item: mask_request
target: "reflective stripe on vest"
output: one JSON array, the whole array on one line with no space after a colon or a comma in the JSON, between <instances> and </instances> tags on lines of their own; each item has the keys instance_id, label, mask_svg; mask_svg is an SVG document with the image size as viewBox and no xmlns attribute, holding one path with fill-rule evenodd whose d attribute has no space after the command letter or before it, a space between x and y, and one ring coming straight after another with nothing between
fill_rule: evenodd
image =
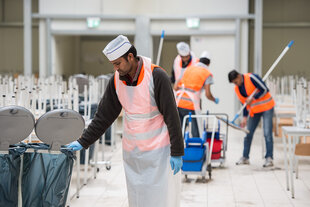
<instances>
[{"instance_id":1,"label":"reflective stripe on vest","mask_svg":"<svg viewBox=\"0 0 310 207\"><path fill-rule=\"evenodd\" d=\"M200 106L199 106L201 91L207 78L211 75L212 77L212 75L209 70L204 67L198 66L192 66L187 68L185 72L183 77L180 82L185 87L181 87L181 89L176 93L177 95L177 101L178 101L177 105L178 107L187 109L192 110L200 110Z\"/></svg>"},{"instance_id":2,"label":"reflective stripe on vest","mask_svg":"<svg viewBox=\"0 0 310 207\"><path fill-rule=\"evenodd\" d=\"M118 98L124 110L124 129L122 141L124 151L131 151L137 147L141 151L148 151L157 149L169 145L170 143L168 131L162 115L159 111L154 96L154 86L152 72L154 65L151 64L151 59L141 56L143 63L140 73L144 77L139 77L141 80L137 86L127 86L123 81L119 80L119 73L115 71L115 87Z\"/></svg>"},{"instance_id":3,"label":"reflective stripe on vest","mask_svg":"<svg viewBox=\"0 0 310 207\"><path fill-rule=\"evenodd\" d=\"M253 100L250 106L248 105L247 104L247 109L249 112L251 117L255 116L254 115L254 114L263 112L271 109L274 107L275 103L270 93L268 91L264 96L258 99L253 99ZM235 91L240 101L244 104L248 96L250 96L252 93L256 88L255 86L250 79L252 74L250 73L243 75L244 79L244 84L247 96L247 97L242 96L239 90L239 86L235 86Z\"/></svg>"}]
</instances>

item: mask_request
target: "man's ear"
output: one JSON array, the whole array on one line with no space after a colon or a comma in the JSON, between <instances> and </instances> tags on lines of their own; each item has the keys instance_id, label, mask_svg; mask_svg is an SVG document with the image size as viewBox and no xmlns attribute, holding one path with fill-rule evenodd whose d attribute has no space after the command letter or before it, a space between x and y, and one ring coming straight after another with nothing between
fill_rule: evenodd
<instances>
[{"instance_id":1,"label":"man's ear","mask_svg":"<svg viewBox=\"0 0 310 207\"><path fill-rule=\"evenodd\" d=\"M127 57L128 59L126 60L130 61L128 60L133 61L134 57L132 53L129 53Z\"/></svg>"}]
</instances>

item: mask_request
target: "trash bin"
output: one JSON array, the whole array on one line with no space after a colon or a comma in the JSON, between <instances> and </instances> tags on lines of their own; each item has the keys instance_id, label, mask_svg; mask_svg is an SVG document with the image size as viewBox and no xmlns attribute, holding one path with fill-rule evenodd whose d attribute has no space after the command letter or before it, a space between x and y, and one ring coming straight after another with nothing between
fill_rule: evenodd
<instances>
[{"instance_id":1,"label":"trash bin","mask_svg":"<svg viewBox=\"0 0 310 207\"><path fill-rule=\"evenodd\" d=\"M6 107L0 107L0 150L2 154L0 154L0 206L11 207L16 207L20 201L18 196L19 182L20 171L21 161L21 155L25 152L26 148L23 146L13 145L20 142L29 136L32 131L34 127L35 120L31 112L26 109L22 107L16 106L8 106Z\"/></svg>"},{"instance_id":2,"label":"trash bin","mask_svg":"<svg viewBox=\"0 0 310 207\"><path fill-rule=\"evenodd\" d=\"M84 120L80 114L72 110L64 109L58 109L46 113L37 120L35 127L35 132L37 136L43 143L31 143L27 145L28 152L24 153L23 173L22 184L22 190L23 206L48 207L65 207L72 173L72 169L74 161L74 156L71 149L67 149L64 145L76 140L81 134L85 126Z\"/></svg>"},{"instance_id":3,"label":"trash bin","mask_svg":"<svg viewBox=\"0 0 310 207\"><path fill-rule=\"evenodd\" d=\"M0 178L0 206L11 207L16 207L18 204L18 180L20 172L20 167L21 159L19 154L11 151L10 152L9 154L0 154L0 173L1 177Z\"/></svg>"},{"instance_id":4,"label":"trash bin","mask_svg":"<svg viewBox=\"0 0 310 207\"><path fill-rule=\"evenodd\" d=\"M35 146L30 144L28 148L33 148L35 152L26 152L24 155L23 171L22 184L22 194L23 206L50 207L64 207L66 204L71 178L74 159L73 161L74 156L72 152L64 148L60 153L56 154L52 154L47 152L41 152L49 148L49 146L44 144L35 144Z\"/></svg>"}]
</instances>

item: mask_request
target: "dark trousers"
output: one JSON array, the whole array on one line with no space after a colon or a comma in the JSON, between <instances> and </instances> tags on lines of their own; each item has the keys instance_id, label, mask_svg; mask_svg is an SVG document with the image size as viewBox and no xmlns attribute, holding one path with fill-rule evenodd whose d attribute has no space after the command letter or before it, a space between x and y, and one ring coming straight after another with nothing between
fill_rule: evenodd
<instances>
[{"instance_id":1,"label":"dark trousers","mask_svg":"<svg viewBox=\"0 0 310 207\"><path fill-rule=\"evenodd\" d=\"M181 123L181 126L183 126L184 117L190 113L188 112L191 112L193 116L194 114L195 116L195 111L193 110L186 109L178 107L178 110ZM200 137L199 134L199 132L196 118L192 118L192 130L191 130L193 138L194 137ZM186 124L187 127L188 125L188 123L189 119L187 119Z\"/></svg>"}]
</instances>

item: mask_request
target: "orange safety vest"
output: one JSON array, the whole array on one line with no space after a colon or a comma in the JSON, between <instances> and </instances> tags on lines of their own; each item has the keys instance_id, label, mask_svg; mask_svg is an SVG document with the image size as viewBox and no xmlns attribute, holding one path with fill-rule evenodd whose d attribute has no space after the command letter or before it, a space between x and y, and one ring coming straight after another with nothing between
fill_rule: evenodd
<instances>
[{"instance_id":1,"label":"orange safety vest","mask_svg":"<svg viewBox=\"0 0 310 207\"><path fill-rule=\"evenodd\" d=\"M263 112L271 109L274 107L275 103L270 93L268 91L264 96L258 99L253 99L251 105L247 105L247 109L249 112L251 117L255 116L254 115L254 114ZM250 79L251 73L248 73L243 75L244 79L244 84L247 96L247 97L242 96L237 85L235 87L235 91L238 97L242 104L244 104L247 98L248 97L249 97L256 88L255 86Z\"/></svg>"},{"instance_id":2,"label":"orange safety vest","mask_svg":"<svg viewBox=\"0 0 310 207\"><path fill-rule=\"evenodd\" d=\"M187 109L192 110L200 110L200 103L199 105L201 90L203 87L206 80L210 75L213 76L209 70L204 67L195 65L196 66L191 66L187 68L182 79L181 78L180 85L182 86L180 90L178 90L176 94L177 98L177 105L178 107Z\"/></svg>"},{"instance_id":3,"label":"orange safety vest","mask_svg":"<svg viewBox=\"0 0 310 207\"><path fill-rule=\"evenodd\" d=\"M182 77L184 73L182 70L182 69L185 70L182 67L182 60L180 55L177 55L177 56L174 61L174 68L175 82L179 81ZM191 66L198 62L200 60L196 58L195 58L193 54L191 54L192 58L190 63L189 63L187 67Z\"/></svg>"}]
</instances>

